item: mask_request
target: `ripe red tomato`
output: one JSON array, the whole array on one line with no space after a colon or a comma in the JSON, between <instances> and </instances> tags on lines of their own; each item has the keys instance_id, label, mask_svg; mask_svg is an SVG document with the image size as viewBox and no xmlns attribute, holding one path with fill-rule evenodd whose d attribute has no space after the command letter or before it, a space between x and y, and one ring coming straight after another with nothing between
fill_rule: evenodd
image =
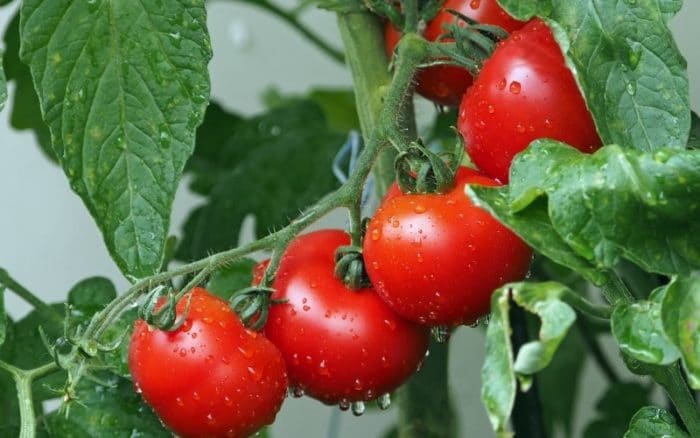
<instances>
[{"instance_id":1,"label":"ripe red tomato","mask_svg":"<svg viewBox=\"0 0 700 438\"><path fill-rule=\"evenodd\" d=\"M434 41L444 33L443 25L454 23L455 17L446 10L453 9L480 23L497 25L510 32L520 28L524 23L513 18L504 11L495 0L447 0L443 6L442 10L428 23L424 32L424 37L430 41ZM458 106L466 90L472 83L472 76L466 69L455 66L433 66L419 72L417 80L417 90L419 94L436 103L447 106ZM385 30L385 45L388 55L391 56L402 34L388 21Z\"/></svg>"},{"instance_id":2,"label":"ripe red tomato","mask_svg":"<svg viewBox=\"0 0 700 438\"><path fill-rule=\"evenodd\" d=\"M513 157L528 146L530 142L538 138L549 138L565 142L584 152L594 152L601 144L594 123L572 74L566 66L561 50L547 25L536 18L501 43L487 61L474 84L465 95L460 107L458 128L464 138L467 151L472 160L482 172L504 183L508 181L508 171Z\"/></svg>"},{"instance_id":3,"label":"ripe red tomato","mask_svg":"<svg viewBox=\"0 0 700 438\"><path fill-rule=\"evenodd\" d=\"M291 385L311 396L329 404L371 400L396 388L415 372L427 350L429 334L426 329L397 317L372 289L350 290L334 275L334 253L338 247L350 243L349 235L340 230L322 230L300 236L293 241L284 254L274 281L274 299L286 299L287 303L272 305L264 331L266 335L280 350L286 361Z\"/></svg>"},{"instance_id":4,"label":"ripe red tomato","mask_svg":"<svg viewBox=\"0 0 700 438\"><path fill-rule=\"evenodd\" d=\"M181 437L246 437L265 425L272 423L286 395L287 381L285 366L280 351L262 335L246 329L226 302L198 287L194 292L186 321L179 329L169 332L151 329L142 319L136 322L129 348L129 367L137 389L166 425ZM177 305L178 314L183 313L187 300L186 296Z\"/></svg>"},{"instance_id":5,"label":"ripe red tomato","mask_svg":"<svg viewBox=\"0 0 700 438\"><path fill-rule=\"evenodd\" d=\"M363 252L368 274L377 292L396 313L412 321L431 326L471 323L489 312L491 293L504 283L523 279L528 269L531 253L527 245L485 211L473 205L464 192L467 184L493 186L497 183L473 170L463 167L458 170L454 189L444 194L400 194L395 188L391 190L370 222L364 241Z\"/></svg>"}]
</instances>

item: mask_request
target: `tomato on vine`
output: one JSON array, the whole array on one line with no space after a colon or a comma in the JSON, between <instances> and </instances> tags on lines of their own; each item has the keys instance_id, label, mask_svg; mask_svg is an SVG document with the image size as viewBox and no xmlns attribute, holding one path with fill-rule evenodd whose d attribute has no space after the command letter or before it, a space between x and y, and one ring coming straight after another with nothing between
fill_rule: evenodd
<instances>
[{"instance_id":1,"label":"tomato on vine","mask_svg":"<svg viewBox=\"0 0 700 438\"><path fill-rule=\"evenodd\" d=\"M436 41L444 32L443 26L454 22L456 17L447 10L454 10L480 23L500 26L507 31L511 32L521 27L525 23L515 19L506 13L498 4L496 0L447 0L440 11L427 25L423 33L424 37L430 41ZM442 65L425 68L417 73L417 92L428 99L438 104L455 107L459 105L463 95L472 82L472 75L463 67ZM387 22L385 30L385 45L387 53L391 56L401 37L401 32L394 27L391 22Z\"/></svg>"},{"instance_id":2,"label":"tomato on vine","mask_svg":"<svg viewBox=\"0 0 700 438\"><path fill-rule=\"evenodd\" d=\"M163 331L151 328L142 319L136 322L129 348L129 366L136 388L165 424L177 434L184 437L244 437L273 422L285 396L287 388L287 376L282 356L275 346L262 335L245 328L227 302L197 287L193 290L186 321L175 331ZM187 295L177 303L177 311L180 316L187 306Z\"/></svg>"},{"instance_id":3,"label":"tomato on vine","mask_svg":"<svg viewBox=\"0 0 700 438\"><path fill-rule=\"evenodd\" d=\"M322 230L299 236L289 246L282 258L272 286L276 290L271 298L288 301L271 307L264 333L279 348L287 364L290 382L298 393L303 392L328 404L340 403L341 407L348 407L350 402L372 400L395 389L417 370L427 351L429 334L426 329L398 317L370 288L350 290L334 274L336 248L351 243L348 234L340 230Z\"/></svg>"},{"instance_id":4,"label":"tomato on vine","mask_svg":"<svg viewBox=\"0 0 700 438\"><path fill-rule=\"evenodd\" d=\"M443 194L402 194L396 186L390 190L369 224L363 247L366 269L377 292L394 311L408 320L430 326L445 325L449 326L472 323L489 312L491 293L505 283L522 279L528 270L531 254L529 247L488 213L473 204L464 193L466 184L497 186L496 182L471 169L463 167L457 171L454 188Z\"/></svg>"},{"instance_id":5,"label":"tomato on vine","mask_svg":"<svg viewBox=\"0 0 700 438\"><path fill-rule=\"evenodd\" d=\"M561 50L548 26L541 20L535 19L503 41L485 63L473 86L466 93L460 107L458 127L464 139L468 154L477 167L487 175L506 183L511 162L514 156L528 146L531 141L540 138L549 138L564 142L584 152L593 152L602 145L591 115L572 74L565 64Z\"/></svg>"}]
</instances>

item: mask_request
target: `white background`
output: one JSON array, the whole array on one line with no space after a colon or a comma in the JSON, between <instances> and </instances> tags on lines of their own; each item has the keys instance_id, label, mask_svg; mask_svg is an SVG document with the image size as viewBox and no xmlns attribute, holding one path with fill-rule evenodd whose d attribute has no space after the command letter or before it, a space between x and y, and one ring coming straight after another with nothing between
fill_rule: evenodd
<instances>
[{"instance_id":1,"label":"white background","mask_svg":"<svg viewBox=\"0 0 700 438\"><path fill-rule=\"evenodd\" d=\"M62 171L43 156L30 132L16 132L9 128L7 109L0 114L0 265L26 286L48 301L63 300L70 287L84 277L100 275L110 278L123 290L127 283L109 257L96 226L78 198L70 190ZM284 92L303 92L314 86L350 86L350 75L345 69L308 44L293 30L277 19L253 7L230 1L209 1L208 5L210 30L215 55L210 66L214 98L235 111L251 114L263 108L258 95L267 87L273 86ZM451 368L452 389L462 424L462 437L492 437L485 413L479 401L479 375L483 352L482 330L461 328L453 338ZM311 400L288 399L273 428L275 437L325 437L333 410ZM700 1L689 0L672 24L681 48L688 58L693 108L699 109L700 90L693 78L700 78L700 54L697 50ZM347 412L340 416L340 437L377 437L395 418L395 408L385 413L371 413L357 419ZM605 384L598 370L588 361L585 368L584 394L578 407L577 430L591 417L594 403ZM306 23L338 47L340 43L333 14L321 11L310 11L304 17ZM171 232L177 235L187 213L199 200L182 188L175 201ZM11 315L18 317L26 313L28 307L9 293L6 301ZM4 29L16 7L0 8L0 30ZM280 5L291 6L298 2L287 0Z\"/></svg>"}]
</instances>

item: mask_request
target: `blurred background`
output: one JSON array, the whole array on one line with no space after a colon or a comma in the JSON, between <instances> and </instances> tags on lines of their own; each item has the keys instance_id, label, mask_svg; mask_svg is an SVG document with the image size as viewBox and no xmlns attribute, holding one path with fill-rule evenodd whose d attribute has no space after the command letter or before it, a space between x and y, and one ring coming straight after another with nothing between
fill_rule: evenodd
<instances>
[{"instance_id":1,"label":"blurred background","mask_svg":"<svg viewBox=\"0 0 700 438\"><path fill-rule=\"evenodd\" d=\"M120 291L128 284L109 257L97 228L78 197L72 193L61 169L49 161L37 146L33 133L13 131L8 124L9 107L0 113L0 256L0 266L46 301L62 301L70 288L81 279L91 276L105 276L114 281ZM226 108L249 116L263 109L261 93L272 86L283 93L303 93L314 87L347 88L352 84L349 72L305 41L296 31L278 19L253 6L231 1L208 1L209 26L214 52L210 67L213 97ZM383 412L373 410L358 418L306 398L287 400L272 429L274 437L378 437L396 420L396 408ZM451 342L450 375L455 406L460 415L461 437L488 437L493 435L479 399L480 369L483 358L483 329L464 328L457 330ZM697 21L700 17L700 1L688 0L672 24L680 47L688 61L693 109L700 109L700 52L694 46L700 38ZM602 375L595 365L589 361L584 366L582 386L584 392L576 408L575 437L592 415L604 385ZM311 9L304 16L304 22L336 47L341 47L333 13ZM186 189L186 181L176 196L170 234L179 235L185 216L200 200ZM30 308L11 294L6 295L6 304L12 317L19 318ZM16 5L0 9L0 33L4 30L17 9ZM317 226L343 226L343 215L334 215ZM428 118L434 109L429 104L419 102L419 111ZM290 8L298 4L298 0L285 0L277 3ZM615 362L624 376L624 367L619 360ZM616 358L617 354L611 349L610 356ZM13 86L11 82L9 92L12 97Z\"/></svg>"}]
</instances>

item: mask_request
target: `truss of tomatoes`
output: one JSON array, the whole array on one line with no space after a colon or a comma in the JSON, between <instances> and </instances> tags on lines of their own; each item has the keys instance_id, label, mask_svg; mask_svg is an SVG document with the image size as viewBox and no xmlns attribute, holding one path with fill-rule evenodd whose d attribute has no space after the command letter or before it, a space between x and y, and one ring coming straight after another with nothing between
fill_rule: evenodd
<instances>
[{"instance_id":1,"label":"truss of tomatoes","mask_svg":"<svg viewBox=\"0 0 700 438\"><path fill-rule=\"evenodd\" d=\"M216 436L243 437L273 422L290 385L296 395L306 394L328 404L339 404L341 408L381 397L396 389L418 369L426 354L430 327L471 324L488 313L492 291L506 283L525 277L532 254L527 245L490 215L471 203L464 191L469 184L492 186L507 182L511 159L534 139L544 137L557 139L589 153L601 146L595 126L574 79L551 32L545 23L535 18L499 45L469 89L472 77L458 83L443 79L465 72L438 73L428 68L418 77L418 90L430 98L431 74L439 78L441 92L436 101L449 104L461 99L459 125L469 155L479 169L458 168L452 188L440 194L404 194L394 184L369 222L362 247L365 268L373 286L353 291L334 275L336 250L351 241L343 230L321 230L297 237L284 252L272 284L274 301L262 334L246 329L228 303L199 288L179 302L176 310L181 317L190 302L184 325L170 332L151 329L143 320L136 323L129 350L129 363L135 386L167 426L182 437ZM503 20L503 12L493 0L469 1L473 13L491 11ZM447 6L469 15L464 2L448 0ZM254 284L259 282L268 264L264 262L255 267ZM387 29L387 43L391 51L392 31ZM438 14L438 29L446 19Z\"/></svg>"}]
</instances>

